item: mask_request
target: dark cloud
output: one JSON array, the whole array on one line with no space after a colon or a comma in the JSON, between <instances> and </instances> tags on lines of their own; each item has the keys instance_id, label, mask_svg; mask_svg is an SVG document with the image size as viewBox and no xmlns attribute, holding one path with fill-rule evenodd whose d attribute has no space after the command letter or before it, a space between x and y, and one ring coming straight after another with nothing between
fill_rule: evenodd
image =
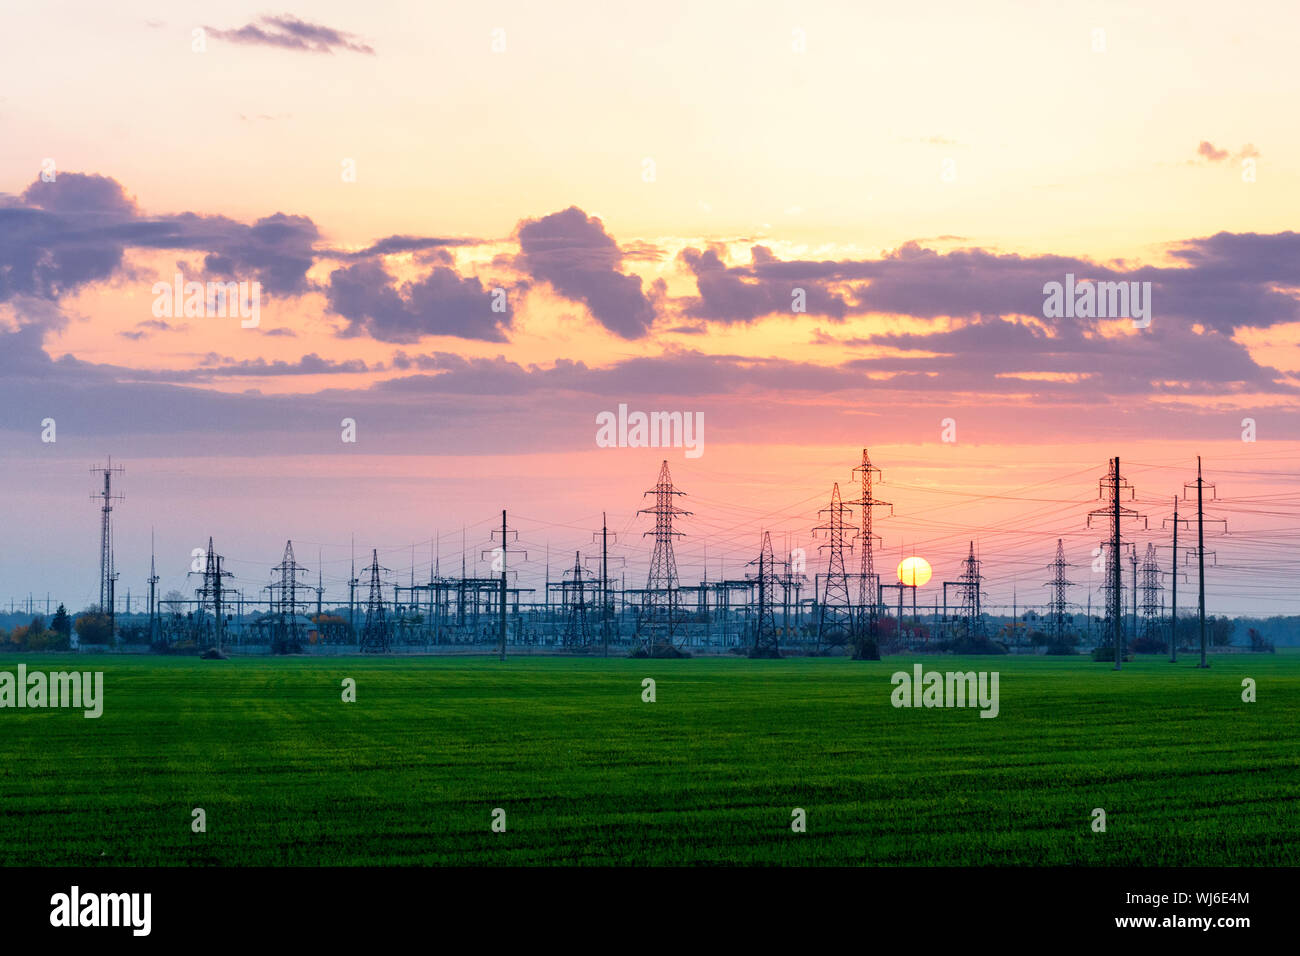
<instances>
[{"instance_id":1,"label":"dark cloud","mask_svg":"<svg viewBox=\"0 0 1300 956\"><path fill-rule=\"evenodd\" d=\"M375 55L375 49L360 41L355 34L301 20L288 14L277 16L264 16L240 28L229 30L205 27L208 33L216 38L238 44L268 46L302 52L329 54L338 49L370 55Z\"/></svg>"},{"instance_id":2,"label":"dark cloud","mask_svg":"<svg viewBox=\"0 0 1300 956\"><path fill-rule=\"evenodd\" d=\"M655 319L655 308L643 291L640 277L621 273L623 253L598 218L590 217L575 206L539 219L520 222L517 232L521 253L517 261L520 269L537 279L549 282L561 295L584 303L599 322L610 331L624 338L633 339L644 336Z\"/></svg>"},{"instance_id":3,"label":"dark cloud","mask_svg":"<svg viewBox=\"0 0 1300 956\"><path fill-rule=\"evenodd\" d=\"M801 282L760 279L756 276L757 269L776 261L767 247L755 244L751 249L752 266L728 269L715 248L702 251L692 248L682 251L681 258L696 278L699 298L685 302L685 313L691 317L726 322L745 322L774 313L795 314L797 289L802 292L802 313L841 319L851 310L843 298L827 289L823 283L812 281Z\"/></svg>"},{"instance_id":4,"label":"dark cloud","mask_svg":"<svg viewBox=\"0 0 1300 956\"><path fill-rule=\"evenodd\" d=\"M1096 327L1097 319L1045 318L1043 285L1074 275L1076 280L1152 282L1152 320L1198 323L1225 333L1237 327L1260 327L1300 320L1300 300L1294 290L1300 287L1300 234L1287 232L1270 235L1224 233L1171 245L1169 253L1177 265L1128 267L1125 262L1102 264L1078 258L1052 255L1024 256L970 248L941 252L910 242L875 259L838 261L776 260L762 247L749 268L728 270L728 277L765 287L763 294L746 290L755 302L788 300L792 287L852 282L852 314L885 313L925 318L1029 315L1060 329ZM719 318L744 318L746 299L717 295ZM687 308L702 309L700 304L687 299Z\"/></svg>"},{"instance_id":5,"label":"dark cloud","mask_svg":"<svg viewBox=\"0 0 1300 956\"><path fill-rule=\"evenodd\" d=\"M492 312L493 294L475 277L462 277L449 267L437 266L424 278L397 286L381 262L372 260L337 269L330 274L327 292L330 309L350 321L343 334L348 336L367 335L382 341L405 344L414 343L426 336L445 335L488 341L506 341L505 331L511 324L511 313Z\"/></svg>"},{"instance_id":6,"label":"dark cloud","mask_svg":"<svg viewBox=\"0 0 1300 956\"><path fill-rule=\"evenodd\" d=\"M367 259L377 256L448 248L461 246L478 245L482 240L466 238L423 237L396 235L378 240L370 246L358 251L332 251L328 253L331 257L341 259Z\"/></svg>"},{"instance_id":7,"label":"dark cloud","mask_svg":"<svg viewBox=\"0 0 1300 956\"><path fill-rule=\"evenodd\" d=\"M0 203L0 302L21 294L56 299L88 283L105 280L123 268L127 248L184 249L205 252L205 268L213 275L260 280L264 291L273 294L298 294L309 290L306 274L314 259L313 246L319 235L311 219L279 213L246 225L224 217L207 217L188 212L169 216L148 217L140 215L134 203L115 180L101 176L60 171L54 182L35 181L17 200Z\"/></svg>"}]
</instances>

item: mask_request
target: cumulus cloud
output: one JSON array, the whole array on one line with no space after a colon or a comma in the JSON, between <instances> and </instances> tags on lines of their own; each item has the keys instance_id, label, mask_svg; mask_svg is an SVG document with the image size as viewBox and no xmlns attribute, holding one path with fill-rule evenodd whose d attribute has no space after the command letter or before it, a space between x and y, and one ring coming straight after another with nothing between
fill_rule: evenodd
<instances>
[{"instance_id":1,"label":"cumulus cloud","mask_svg":"<svg viewBox=\"0 0 1300 956\"><path fill-rule=\"evenodd\" d=\"M643 290L641 277L621 272L624 255L618 244L606 231L600 219L588 216L575 206L539 219L522 221L516 231L521 252L517 262L519 268L536 279L548 282L563 296L584 303L597 321L610 331L624 338L633 339L644 335L655 319L655 309Z\"/></svg>"},{"instance_id":2,"label":"cumulus cloud","mask_svg":"<svg viewBox=\"0 0 1300 956\"><path fill-rule=\"evenodd\" d=\"M350 321L343 334L349 336L368 335L381 341L405 344L413 343L426 336L446 335L490 341L506 341L505 331L511 324L510 312L493 312L493 294L475 277L462 277L449 267L436 266L426 277L398 285L380 261L369 260L335 270L330 275L327 294L330 309Z\"/></svg>"}]
</instances>

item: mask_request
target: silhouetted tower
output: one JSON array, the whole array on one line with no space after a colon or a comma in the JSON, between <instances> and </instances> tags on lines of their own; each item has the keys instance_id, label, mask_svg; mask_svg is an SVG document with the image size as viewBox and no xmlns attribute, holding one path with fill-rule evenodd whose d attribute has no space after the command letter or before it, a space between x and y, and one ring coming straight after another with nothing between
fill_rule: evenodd
<instances>
[{"instance_id":1,"label":"silhouetted tower","mask_svg":"<svg viewBox=\"0 0 1300 956\"><path fill-rule=\"evenodd\" d=\"M972 540L968 556L962 563L963 570L958 579L957 589L960 609L959 613L967 636L976 636L983 634L981 595L981 586L982 576L980 572L981 562L975 557Z\"/></svg>"},{"instance_id":2,"label":"silhouetted tower","mask_svg":"<svg viewBox=\"0 0 1300 956\"><path fill-rule=\"evenodd\" d=\"M1180 526L1190 528L1189 519L1180 516L1178 510L1179 497L1174 495L1172 516L1162 521L1162 527L1166 524L1172 524L1172 534L1170 572L1171 591L1170 608L1170 663L1176 663L1178 638L1177 627L1177 588L1179 572L1179 557L1178 534Z\"/></svg>"},{"instance_id":3,"label":"silhouetted tower","mask_svg":"<svg viewBox=\"0 0 1300 956\"><path fill-rule=\"evenodd\" d=\"M655 498L655 507L639 510L637 514L653 514L656 518L654 532L645 532L643 536L654 535L655 541L638 628L644 646L649 653L654 654L675 646L677 642L679 587L672 539L682 533L673 531L673 518L693 514L677 507L673 497L686 494L673 488L668 462L664 459L655 488L644 493L643 497L653 494Z\"/></svg>"},{"instance_id":4,"label":"silhouetted tower","mask_svg":"<svg viewBox=\"0 0 1300 956\"><path fill-rule=\"evenodd\" d=\"M600 577L600 587L599 600L601 637L604 655L608 657L608 650L610 639L615 633L616 624L613 606L611 583L609 575L609 563L610 559L608 548L612 536L617 542L617 535L610 532L607 523L606 514L602 512L602 531L593 533L593 540L601 546L599 555L588 555L588 560L597 561ZM617 556L613 560L625 563L625 558Z\"/></svg>"},{"instance_id":5,"label":"silhouetted tower","mask_svg":"<svg viewBox=\"0 0 1300 956\"><path fill-rule=\"evenodd\" d=\"M201 626L202 611L211 609L214 624L213 643L219 651L222 646L222 638L225 620L225 598L228 590L223 583L225 578L232 578L233 574L222 569L223 557L215 553L213 540L210 536L206 554L205 567L202 573L203 584L196 592L199 613L196 617L196 626Z\"/></svg>"},{"instance_id":6,"label":"silhouetted tower","mask_svg":"<svg viewBox=\"0 0 1300 956\"><path fill-rule=\"evenodd\" d=\"M753 644L750 657L775 658L780 657L779 646L779 636L774 617L774 605L778 583L777 570L770 539L770 532L764 531L762 538L759 558L748 563L752 566L757 564L758 610Z\"/></svg>"},{"instance_id":7,"label":"silhouetted tower","mask_svg":"<svg viewBox=\"0 0 1300 956\"><path fill-rule=\"evenodd\" d=\"M1226 519L1206 518L1203 507L1205 489L1209 489L1212 501L1218 498L1215 484L1204 482L1201 472L1201 457L1197 456L1197 477L1195 482L1185 482L1184 497L1186 501L1188 492L1192 487L1196 487L1197 515L1197 545L1195 549L1198 562L1198 591L1199 627L1201 651L1201 659L1198 666L1202 668L1208 667L1207 654L1205 591L1205 565L1204 526L1207 521L1214 524L1222 524L1226 533Z\"/></svg>"},{"instance_id":8,"label":"silhouetted tower","mask_svg":"<svg viewBox=\"0 0 1300 956\"><path fill-rule=\"evenodd\" d=\"M280 576L270 587L274 630L273 647L280 652L292 652L300 649L303 636L298 618L299 608L298 590L308 587L297 577L310 569L297 565L291 540L286 545L281 564L271 570Z\"/></svg>"},{"instance_id":9,"label":"silhouetted tower","mask_svg":"<svg viewBox=\"0 0 1300 956\"><path fill-rule=\"evenodd\" d=\"M115 614L114 582L116 581L112 539L112 521L113 501L124 501L124 496L113 494L111 488L113 474L124 474L124 467L111 465L111 455L107 465L92 467L91 473L103 475L103 491L91 496L102 501L101 510L100 583L99 594L99 609L108 615L111 628Z\"/></svg>"},{"instance_id":10,"label":"silhouetted tower","mask_svg":"<svg viewBox=\"0 0 1300 956\"><path fill-rule=\"evenodd\" d=\"M154 644L159 640L157 610L156 587L160 580L156 572L156 564L153 532L151 529L151 568L150 575L147 580L149 585L149 603L148 607L149 619L149 636L150 644Z\"/></svg>"},{"instance_id":11,"label":"silhouetted tower","mask_svg":"<svg viewBox=\"0 0 1300 956\"><path fill-rule=\"evenodd\" d=\"M853 545L845 543L845 518L853 515L842 503L839 487L835 482L829 508L820 510L819 514L829 514L828 522L813 529L814 536L823 531L828 541L818 547L830 551L827 573L819 609L818 642L822 645L838 646L846 644L852 637L853 621L844 556L846 548L851 550Z\"/></svg>"},{"instance_id":12,"label":"silhouetted tower","mask_svg":"<svg viewBox=\"0 0 1300 956\"><path fill-rule=\"evenodd\" d=\"M1160 579L1160 570L1154 544L1149 542L1140 569L1140 583L1142 630L1143 637L1152 640L1159 640L1162 627L1162 587Z\"/></svg>"},{"instance_id":13,"label":"silhouetted tower","mask_svg":"<svg viewBox=\"0 0 1300 956\"><path fill-rule=\"evenodd\" d=\"M858 506L861 510L861 529L857 536L861 546L861 574L858 593L858 606L866 614L869 633L874 637L879 598L879 589L874 570L874 544L879 538L872 535L872 512L874 507L890 506L892 516L893 504L873 497L873 478L881 475L880 469L871 463L867 448L862 449L862 463L853 469L853 474L858 475L861 481L861 497L845 504Z\"/></svg>"},{"instance_id":14,"label":"silhouetted tower","mask_svg":"<svg viewBox=\"0 0 1300 956\"><path fill-rule=\"evenodd\" d=\"M1058 538L1058 543L1055 560L1046 567L1053 573L1053 579L1046 586L1052 589L1048 609L1048 622L1054 643L1059 644L1064 640L1068 605L1066 592L1074 583L1066 579L1066 569L1071 566L1066 562L1063 547L1063 540Z\"/></svg>"},{"instance_id":15,"label":"silhouetted tower","mask_svg":"<svg viewBox=\"0 0 1300 956\"><path fill-rule=\"evenodd\" d=\"M369 570L369 596L366 606L364 622L359 644L360 652L381 653L388 652L391 647L390 629L382 596L381 572L389 569L379 567L377 557L377 549L372 549L372 564Z\"/></svg>"},{"instance_id":16,"label":"silhouetted tower","mask_svg":"<svg viewBox=\"0 0 1300 956\"><path fill-rule=\"evenodd\" d=\"M1103 552L1107 559L1107 574L1106 583L1107 605L1106 609L1108 637L1103 641L1103 645L1109 643L1113 650L1116 670L1120 669L1124 651L1124 643L1121 558L1122 545L1121 523L1124 518L1141 519L1146 527L1146 518L1135 510L1121 506L1121 499L1125 491L1131 501L1134 496L1134 489L1122 476L1119 456L1110 460L1108 474L1099 480L1099 497L1108 502L1106 506L1089 512L1087 523L1090 528L1093 517L1106 517L1112 530L1109 542L1103 542Z\"/></svg>"},{"instance_id":17,"label":"silhouetted tower","mask_svg":"<svg viewBox=\"0 0 1300 956\"><path fill-rule=\"evenodd\" d=\"M595 603L588 599L589 592L594 597L599 590L599 584L592 573L581 567L581 552L575 552L575 563L573 568L563 573L561 582L555 585L561 592L562 601L567 611L563 643L566 647L587 647L591 642L587 611Z\"/></svg>"}]
</instances>

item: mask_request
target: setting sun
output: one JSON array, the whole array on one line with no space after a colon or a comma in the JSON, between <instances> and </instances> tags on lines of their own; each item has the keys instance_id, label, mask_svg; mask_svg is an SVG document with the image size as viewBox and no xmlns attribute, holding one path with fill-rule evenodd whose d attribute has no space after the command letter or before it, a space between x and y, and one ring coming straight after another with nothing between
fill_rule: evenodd
<instances>
[{"instance_id":1,"label":"setting sun","mask_svg":"<svg viewBox=\"0 0 1300 956\"><path fill-rule=\"evenodd\" d=\"M913 556L905 559L898 564L897 573L899 582L904 585L917 587L925 585L930 579L932 575L931 565L925 559Z\"/></svg>"}]
</instances>

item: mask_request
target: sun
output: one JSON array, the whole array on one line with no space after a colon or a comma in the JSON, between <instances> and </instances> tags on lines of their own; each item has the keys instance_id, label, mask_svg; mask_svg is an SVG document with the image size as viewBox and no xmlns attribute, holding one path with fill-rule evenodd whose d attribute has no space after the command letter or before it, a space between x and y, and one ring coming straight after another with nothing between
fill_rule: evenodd
<instances>
[{"instance_id":1,"label":"sun","mask_svg":"<svg viewBox=\"0 0 1300 956\"><path fill-rule=\"evenodd\" d=\"M911 586L923 586L931 579L932 571L930 564L923 558L913 556L904 559L898 566L897 573L899 582L904 585Z\"/></svg>"}]
</instances>

